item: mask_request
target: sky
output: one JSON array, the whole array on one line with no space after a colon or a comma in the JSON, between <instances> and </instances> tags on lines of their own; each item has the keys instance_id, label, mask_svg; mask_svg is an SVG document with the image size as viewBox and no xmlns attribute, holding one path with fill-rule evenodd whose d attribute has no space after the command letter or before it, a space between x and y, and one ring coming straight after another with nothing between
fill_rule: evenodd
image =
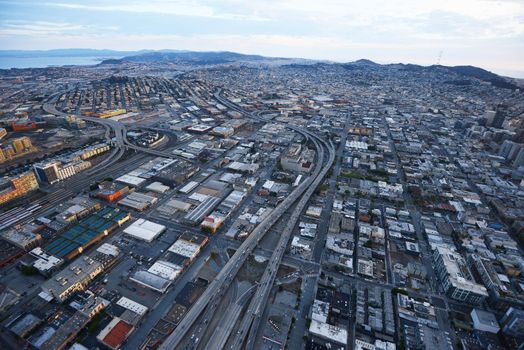
<instances>
[{"instance_id":1,"label":"sky","mask_svg":"<svg viewBox=\"0 0 524 350\"><path fill-rule=\"evenodd\" d=\"M271 56L322 59L347 62L365 58L381 63L413 63L427 65L439 63L446 65L475 65L503 74L524 77L524 0L198 0L91 0L87 1L45 0L0 0L0 49L40 50L63 48L86 48L128 50L153 49L172 49L206 51L230 51Z\"/></svg>"}]
</instances>

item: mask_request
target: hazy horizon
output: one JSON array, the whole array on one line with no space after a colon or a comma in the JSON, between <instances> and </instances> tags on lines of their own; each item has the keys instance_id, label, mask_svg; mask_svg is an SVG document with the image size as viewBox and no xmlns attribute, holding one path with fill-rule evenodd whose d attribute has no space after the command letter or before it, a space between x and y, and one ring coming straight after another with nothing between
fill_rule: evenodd
<instances>
[{"instance_id":1,"label":"hazy horizon","mask_svg":"<svg viewBox=\"0 0 524 350\"><path fill-rule=\"evenodd\" d=\"M188 2L179 0L123 1L66 1L37 2L33 0L11 1L0 0L2 11L0 15L0 46L6 50L44 50L77 47L126 51L135 51L145 48L156 50L172 47L193 51L230 51L268 56L305 58L345 62L365 58L381 63L393 63L397 62L430 65L439 62L444 65L473 65L505 75L510 72L524 74L524 2L516 0L430 0L421 2L414 0L382 0L354 1L330 0L322 2L303 0L254 0L249 2L238 0L200 0Z\"/></svg>"},{"instance_id":2,"label":"hazy horizon","mask_svg":"<svg viewBox=\"0 0 524 350\"><path fill-rule=\"evenodd\" d=\"M0 69L21 68L42 68L54 66L77 65L92 65L100 63L103 59L112 58L120 58L124 55L112 56L114 55L95 55L89 56L45 56L23 57L23 61L14 61L15 58L20 60L20 57L14 56L8 57L4 56L0 56ZM27 52L47 52L57 50L96 50L105 51L128 52L130 55L140 51L182 51L207 52L202 50L166 49L152 50L154 49L143 49L131 51L123 51L105 48L101 49L83 48L59 48L44 50L7 50L1 49L0 52L16 51ZM518 71L499 69L492 69L485 67L479 67L493 72L499 75L519 79L524 79L524 71ZM355 61L361 59L369 59L366 57L362 57L351 61L345 60L331 60L323 58L310 58L311 60L324 61L335 63L346 63ZM372 60L373 62L381 64L418 64L411 62L390 62L386 61ZM249 55L259 55L255 52L247 53L234 51L237 53ZM305 58L293 56L286 57L278 56L284 58L306 59ZM419 65L429 66L435 63L429 63ZM227 51L229 50L216 50L215 52ZM38 60L45 57L45 60L40 61ZM13 59L8 62L8 58Z\"/></svg>"}]
</instances>

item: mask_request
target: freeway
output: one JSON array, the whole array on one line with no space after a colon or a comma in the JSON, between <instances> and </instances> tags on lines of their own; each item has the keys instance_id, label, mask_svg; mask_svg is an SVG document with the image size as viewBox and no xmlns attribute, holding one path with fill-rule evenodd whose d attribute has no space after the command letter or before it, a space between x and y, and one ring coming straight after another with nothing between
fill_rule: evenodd
<instances>
[{"instance_id":1,"label":"freeway","mask_svg":"<svg viewBox=\"0 0 524 350\"><path fill-rule=\"evenodd\" d=\"M254 229L204 292L198 300L187 313L178 326L169 336L160 347L160 349L173 349L178 346L191 327L210 303L227 288L238 272L247 258L259 243L264 236L269 230L279 219L308 189L312 188L311 195L318 185L329 169L328 165L323 171L321 171L323 160L323 150L320 146L319 142L323 143L329 152L329 165L331 164L334 158L334 152L331 146L326 143L315 135L309 132L293 126L287 125L286 126L302 134L307 138L317 139L315 143L320 156L315 172L320 175L316 176L311 176L297 186L293 192L280 203L271 214L267 217ZM247 113L235 105L226 100L220 95L221 89L214 95L218 100L229 108L234 109L246 115ZM256 119L258 118L248 114L248 117ZM282 250L282 254L285 249L285 245Z\"/></svg>"},{"instance_id":2,"label":"freeway","mask_svg":"<svg viewBox=\"0 0 524 350\"><path fill-rule=\"evenodd\" d=\"M252 293L259 284L257 281L256 283L244 292L233 304L228 310L225 315L221 318L220 323L214 332L209 340L206 345L206 349L218 350L223 348L225 346L228 339L245 304L249 299Z\"/></svg>"},{"instance_id":3,"label":"freeway","mask_svg":"<svg viewBox=\"0 0 524 350\"><path fill-rule=\"evenodd\" d=\"M208 287L199 299L188 312L182 321L161 346L160 349L174 349L180 342L191 326L214 297L222 292L233 279L236 275L247 258L266 233L303 193L313 182L313 178L309 178L301 184L285 199L281 203L273 212L260 223L246 239Z\"/></svg>"},{"instance_id":4,"label":"freeway","mask_svg":"<svg viewBox=\"0 0 524 350\"><path fill-rule=\"evenodd\" d=\"M167 152L150 148L141 147L133 144L127 139L127 129L125 125L119 121L94 117L90 117L79 115L74 116L84 121L103 125L106 129L105 137L108 143L114 144L117 148L126 149L131 149L155 156L170 158L180 158L189 162L195 162L195 161ZM56 94L49 98L47 102L43 104L43 109L48 113L58 116L65 117L67 114L56 109L55 104L58 94ZM123 152L113 152L110 157L114 157L112 161L108 161L108 164L112 164L118 160L123 154ZM114 134L114 139L111 138L109 130L112 130Z\"/></svg>"},{"instance_id":5,"label":"freeway","mask_svg":"<svg viewBox=\"0 0 524 350\"><path fill-rule=\"evenodd\" d=\"M334 148L326 145L329 152L329 160L321 175L318 174L321 168L323 161L323 155L319 155L318 159L317 170L314 176L316 184L312 185L300 201L287 225L264 273L257 291L243 317L240 328L237 333L230 347L234 349L241 348L247 335L247 343L244 348L249 349L254 348L255 340L265 305L274 282L276 274L294 227L302 211L313 192L324 178L333 163L335 156ZM237 107L232 103L221 96L221 89L214 95L221 103L240 112L245 114L243 110ZM313 134L308 134L309 137L317 138L319 142L324 142ZM314 141L317 149L320 153L321 148L318 142ZM290 127L299 133L301 130L294 127ZM347 118L345 128L347 128L349 118Z\"/></svg>"},{"instance_id":6,"label":"freeway","mask_svg":"<svg viewBox=\"0 0 524 350\"><path fill-rule=\"evenodd\" d=\"M115 163L123 156L125 150L123 142L118 143L118 134L115 128L115 136L117 139L116 147L115 148L106 159L95 167L86 172L91 175L102 169ZM43 109L48 113L58 116L65 117L67 114L57 110L55 104L59 94L55 94L48 99L43 105ZM110 144L112 144L111 132L112 128L108 123L101 124L105 127L105 135L106 141ZM88 120L83 117L78 117L84 120Z\"/></svg>"},{"instance_id":7,"label":"freeway","mask_svg":"<svg viewBox=\"0 0 524 350\"><path fill-rule=\"evenodd\" d=\"M313 140L318 151L318 156L317 165L312 176L314 180L300 200L287 224L271 257L264 273L260 281L260 284L242 320L241 325L231 345L232 350L241 348L247 336L246 349L253 348L263 312L275 279L280 264L297 221L305 208L306 204L329 170L334 160L335 154L333 147L324 142L319 138ZM328 150L328 160L326 165L324 165L324 153L323 146ZM319 143L324 143L322 147ZM313 134L309 135L316 138Z\"/></svg>"},{"instance_id":8,"label":"freeway","mask_svg":"<svg viewBox=\"0 0 524 350\"><path fill-rule=\"evenodd\" d=\"M335 194L337 190L336 181L341 170L347 137L351 119L350 112L340 112L346 115L344 126L341 130L340 135L340 141L336 152L333 170L328 179L328 184L327 195L324 196L324 205L318 225L315 244L312 257L313 262L319 266L322 260L329 226L330 219L333 209ZM317 279L320 271L317 271L317 276L304 277L301 301L300 305L294 326L291 331L287 345L289 349L301 348L305 347L303 336L307 328L306 320L308 316L310 308L315 298ZM348 344L352 344L352 337L348 337Z\"/></svg>"}]
</instances>

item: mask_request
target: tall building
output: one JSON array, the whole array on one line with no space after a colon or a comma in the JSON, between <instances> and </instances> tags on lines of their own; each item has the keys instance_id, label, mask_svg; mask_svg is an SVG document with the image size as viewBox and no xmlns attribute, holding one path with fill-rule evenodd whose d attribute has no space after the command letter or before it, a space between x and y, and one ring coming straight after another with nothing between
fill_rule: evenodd
<instances>
[{"instance_id":1,"label":"tall building","mask_svg":"<svg viewBox=\"0 0 524 350\"><path fill-rule=\"evenodd\" d=\"M510 307L502 317L499 322L501 327L502 332L505 334L513 337L524 338L524 311L513 307Z\"/></svg>"},{"instance_id":2,"label":"tall building","mask_svg":"<svg viewBox=\"0 0 524 350\"><path fill-rule=\"evenodd\" d=\"M34 190L38 189L38 183L36 178L34 172L31 171L23 174L15 178L13 178L2 183L0 181L0 204L3 204L11 200L24 195Z\"/></svg>"},{"instance_id":3,"label":"tall building","mask_svg":"<svg viewBox=\"0 0 524 350\"><path fill-rule=\"evenodd\" d=\"M493 127L501 129L502 127L505 120L505 112L501 110L497 110L497 112L491 125Z\"/></svg>"},{"instance_id":4,"label":"tall building","mask_svg":"<svg viewBox=\"0 0 524 350\"><path fill-rule=\"evenodd\" d=\"M524 146L522 149L521 147L518 153L515 158L514 163L513 161L513 166L516 167L524 166Z\"/></svg>"},{"instance_id":5,"label":"tall building","mask_svg":"<svg viewBox=\"0 0 524 350\"><path fill-rule=\"evenodd\" d=\"M484 117L486 121L485 126L488 126L492 125L494 119L496 114L496 111L493 110L489 110L485 112Z\"/></svg>"},{"instance_id":6,"label":"tall building","mask_svg":"<svg viewBox=\"0 0 524 350\"><path fill-rule=\"evenodd\" d=\"M501 129L505 120L506 114L506 106L502 104L501 104L497 106L496 112L493 113L493 111L489 111L489 114L487 118L487 125L492 127Z\"/></svg>"},{"instance_id":7,"label":"tall building","mask_svg":"<svg viewBox=\"0 0 524 350\"><path fill-rule=\"evenodd\" d=\"M524 148L524 144L520 143L517 143L510 140L505 140L501 146L500 150L499 151L499 156L501 156L510 161L515 159L520 149Z\"/></svg>"},{"instance_id":8,"label":"tall building","mask_svg":"<svg viewBox=\"0 0 524 350\"><path fill-rule=\"evenodd\" d=\"M36 164L33 166L36 174L40 182L52 184L60 180L58 174L61 164L58 160L42 164Z\"/></svg>"},{"instance_id":9,"label":"tall building","mask_svg":"<svg viewBox=\"0 0 524 350\"><path fill-rule=\"evenodd\" d=\"M460 301L464 301L473 304L480 304L488 295L486 288L482 285L475 282L465 260L460 254L445 247L437 247L433 254L433 258L436 274L439 278L444 290L449 297Z\"/></svg>"}]
</instances>

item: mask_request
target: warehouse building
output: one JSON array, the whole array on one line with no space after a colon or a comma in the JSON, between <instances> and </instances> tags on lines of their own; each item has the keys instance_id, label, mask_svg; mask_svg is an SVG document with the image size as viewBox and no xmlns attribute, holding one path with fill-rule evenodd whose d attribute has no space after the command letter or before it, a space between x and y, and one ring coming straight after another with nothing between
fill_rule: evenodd
<instances>
[{"instance_id":1,"label":"warehouse building","mask_svg":"<svg viewBox=\"0 0 524 350\"><path fill-rule=\"evenodd\" d=\"M83 195L80 195L70 200L66 204L61 204L55 209L60 212L52 218L57 222L66 225L70 224L79 220L83 218L96 211L101 209L101 204Z\"/></svg>"},{"instance_id":2,"label":"warehouse building","mask_svg":"<svg viewBox=\"0 0 524 350\"><path fill-rule=\"evenodd\" d=\"M147 190L152 191L157 193L162 194L168 191L169 191L170 187L168 186L163 185L161 182L154 182L152 183L146 187Z\"/></svg>"},{"instance_id":3,"label":"warehouse building","mask_svg":"<svg viewBox=\"0 0 524 350\"><path fill-rule=\"evenodd\" d=\"M228 163L227 169L236 172L249 174L253 174L259 169L259 165L255 163L245 163L237 161L234 161L229 164Z\"/></svg>"},{"instance_id":4,"label":"warehouse building","mask_svg":"<svg viewBox=\"0 0 524 350\"><path fill-rule=\"evenodd\" d=\"M201 229L214 233L218 230L223 223L240 204L246 195L245 191L234 190L221 202L217 209L207 216L204 219L201 223Z\"/></svg>"},{"instance_id":5,"label":"warehouse building","mask_svg":"<svg viewBox=\"0 0 524 350\"><path fill-rule=\"evenodd\" d=\"M182 256L189 258L189 260L193 260L198 254L200 250L200 247L196 244L182 240L178 239L168 250L169 251Z\"/></svg>"},{"instance_id":6,"label":"warehouse building","mask_svg":"<svg viewBox=\"0 0 524 350\"><path fill-rule=\"evenodd\" d=\"M208 196L212 196L219 197L224 194L229 190L228 188L228 184L217 180L209 179L211 180L208 180L200 186L197 190L198 193L203 194Z\"/></svg>"},{"instance_id":7,"label":"warehouse building","mask_svg":"<svg viewBox=\"0 0 524 350\"><path fill-rule=\"evenodd\" d=\"M205 199L195 208L190 212L184 216L184 220L190 224L195 225L201 222L206 215L207 215L220 203L221 199L217 197L210 196Z\"/></svg>"},{"instance_id":8,"label":"warehouse building","mask_svg":"<svg viewBox=\"0 0 524 350\"><path fill-rule=\"evenodd\" d=\"M202 247L208 242L208 238L203 235L188 233L183 233L179 238L168 250L173 253L189 258L190 261L194 259L199 253Z\"/></svg>"},{"instance_id":9,"label":"warehouse building","mask_svg":"<svg viewBox=\"0 0 524 350\"><path fill-rule=\"evenodd\" d=\"M167 168L157 172L152 178L154 180L159 181L164 184L169 185L167 184L176 185L180 185L192 176L196 174L200 169L199 167L188 162L180 160L178 160L176 164Z\"/></svg>"},{"instance_id":10,"label":"warehouse building","mask_svg":"<svg viewBox=\"0 0 524 350\"><path fill-rule=\"evenodd\" d=\"M161 293L164 293L172 282L148 271L144 270L137 270L130 279L132 281L145 287L152 289Z\"/></svg>"},{"instance_id":11,"label":"warehouse building","mask_svg":"<svg viewBox=\"0 0 524 350\"><path fill-rule=\"evenodd\" d=\"M116 181L120 182L121 183L135 187L139 187L141 185L145 182L146 182L146 179L140 177L127 174L117 177Z\"/></svg>"},{"instance_id":12,"label":"warehouse building","mask_svg":"<svg viewBox=\"0 0 524 350\"><path fill-rule=\"evenodd\" d=\"M29 255L36 259L33 263L33 267L35 267L41 274L45 276L50 275L54 271L63 264L63 260L56 257L48 254L39 247L37 247L29 252Z\"/></svg>"},{"instance_id":13,"label":"warehouse building","mask_svg":"<svg viewBox=\"0 0 524 350\"><path fill-rule=\"evenodd\" d=\"M9 328L13 333L22 338L26 337L29 334L37 327L42 323L42 320L38 317L30 313L15 321Z\"/></svg>"},{"instance_id":14,"label":"warehouse building","mask_svg":"<svg viewBox=\"0 0 524 350\"><path fill-rule=\"evenodd\" d=\"M199 185L199 183L195 181L190 181L181 188L180 187L179 192L186 194L188 194L189 193Z\"/></svg>"},{"instance_id":15,"label":"warehouse building","mask_svg":"<svg viewBox=\"0 0 524 350\"><path fill-rule=\"evenodd\" d=\"M141 316L143 316L148 312L148 308L145 306L137 302L125 297L121 297L116 303L116 304Z\"/></svg>"},{"instance_id":16,"label":"warehouse building","mask_svg":"<svg viewBox=\"0 0 524 350\"><path fill-rule=\"evenodd\" d=\"M92 214L81 220L76 224L68 229L57 238L43 248L50 255L63 259L69 260L81 253L90 246L99 241L129 220L130 216L129 212L121 210L117 208L105 207L100 210Z\"/></svg>"},{"instance_id":17,"label":"warehouse building","mask_svg":"<svg viewBox=\"0 0 524 350\"><path fill-rule=\"evenodd\" d=\"M133 192L124 198L118 201L118 204L138 211L142 211L148 208L153 204L157 202L158 198L142 193L137 192Z\"/></svg>"},{"instance_id":18,"label":"warehouse building","mask_svg":"<svg viewBox=\"0 0 524 350\"><path fill-rule=\"evenodd\" d=\"M143 219L139 219L125 229L124 232L128 235L134 238L148 242L152 241L166 230L166 226L159 224Z\"/></svg>"},{"instance_id":19,"label":"warehouse building","mask_svg":"<svg viewBox=\"0 0 524 350\"><path fill-rule=\"evenodd\" d=\"M172 264L168 262L161 260L157 260L148 270L148 272L152 273L160 277L170 281L174 281L178 277L181 272L183 267Z\"/></svg>"}]
</instances>

